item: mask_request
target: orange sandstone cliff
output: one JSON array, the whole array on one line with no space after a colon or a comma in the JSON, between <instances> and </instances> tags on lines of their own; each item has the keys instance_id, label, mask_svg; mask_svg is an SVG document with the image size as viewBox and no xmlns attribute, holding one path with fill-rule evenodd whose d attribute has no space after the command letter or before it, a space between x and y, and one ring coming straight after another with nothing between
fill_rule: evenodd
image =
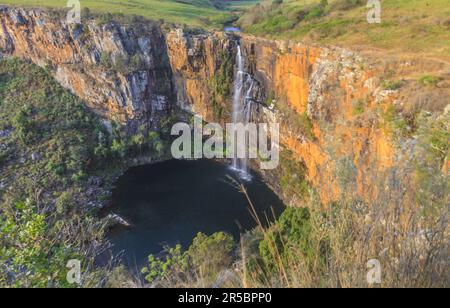
<instances>
[{"instance_id":1,"label":"orange sandstone cliff","mask_svg":"<svg viewBox=\"0 0 450 308\"><path fill-rule=\"evenodd\" d=\"M222 33L206 33L200 34L184 33L182 29L163 30L159 24L150 22L139 27L128 27L115 22L101 25L92 20L79 25L69 25L41 10L2 8L0 12L0 51L5 56L18 56L48 68L60 83L86 101L89 106L108 121L117 121L134 129L142 124L157 129L161 118L170 114L172 109L179 108L201 115L208 121L226 121L230 118L233 72L237 43L242 46L249 81L252 85L248 92L256 120L281 124L281 146L291 152L294 159L304 165L306 179L318 192L324 202L336 200L344 184L338 172L346 171L355 182L356 194L364 198L375 198L378 193L371 184L374 174L387 174L392 167L404 162L404 153L412 147L411 136L399 147L398 136L389 123L392 110L405 110L416 97L411 90L412 81L405 80L403 89L386 84L386 80L396 78L390 71L394 69L405 75L412 74L421 63L408 59L389 62L372 61L353 52L339 48L310 46L288 41L271 41L244 35L239 37ZM432 100L440 106L435 111L442 112L448 103L445 98L449 95L448 83L444 82L440 88L440 96ZM433 63L435 70L449 69L447 64ZM402 126L406 131L414 129L407 122ZM297 205L294 198L284 198L292 205ZM447 161L442 170L449 170Z\"/></svg>"}]
</instances>

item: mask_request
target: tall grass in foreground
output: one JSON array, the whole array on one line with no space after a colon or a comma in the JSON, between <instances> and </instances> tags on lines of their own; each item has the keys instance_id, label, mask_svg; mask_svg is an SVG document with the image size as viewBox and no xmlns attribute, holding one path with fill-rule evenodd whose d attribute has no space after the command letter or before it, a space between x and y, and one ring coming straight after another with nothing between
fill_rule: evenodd
<instances>
[{"instance_id":1,"label":"tall grass in foreground","mask_svg":"<svg viewBox=\"0 0 450 308\"><path fill-rule=\"evenodd\" d=\"M342 179L341 196L338 201L324 206L314 195L304 205L305 209L289 209L267 229L260 223L256 231L242 238L239 269L241 285L248 287L450 287L449 259L450 255L449 206L450 178L448 174L449 134L450 115L447 109L442 116L421 118L421 127L417 133L415 143L404 159L393 168L383 173L374 173L371 178L371 198L358 196L355 180L351 174L336 170L339 175L347 174L351 179ZM377 259L381 263L382 283L369 285L367 277L369 272L368 260ZM248 197L245 187L241 186L242 192Z\"/></svg>"},{"instance_id":2,"label":"tall grass in foreground","mask_svg":"<svg viewBox=\"0 0 450 308\"><path fill-rule=\"evenodd\" d=\"M406 207L402 204L401 193L393 192L381 200L374 202L371 206L351 199L344 199L329 208L328 215L321 211L318 203L310 201L310 216L304 218L309 230L307 236L306 243L292 237L284 235L276 223L267 229L260 225L258 233L269 248L269 254L263 257L252 246L252 237L242 237L241 262L247 264L239 266L242 286L251 287L367 287L368 260L377 259L381 264L382 276L381 287L448 287L449 282L448 259L449 255L448 218L448 210L444 207L436 210L432 217L424 214L423 209Z\"/></svg>"}]
</instances>

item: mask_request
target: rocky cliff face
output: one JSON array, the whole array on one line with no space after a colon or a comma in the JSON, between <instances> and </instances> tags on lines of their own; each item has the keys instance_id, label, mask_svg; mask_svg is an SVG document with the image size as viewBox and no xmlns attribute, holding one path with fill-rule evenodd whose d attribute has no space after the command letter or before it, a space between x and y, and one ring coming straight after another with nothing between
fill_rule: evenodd
<instances>
[{"instance_id":1,"label":"rocky cliff face","mask_svg":"<svg viewBox=\"0 0 450 308\"><path fill-rule=\"evenodd\" d=\"M221 120L228 117L230 107L225 97L217 97L221 95L215 92L215 88L222 85L227 93L230 89L229 85L233 82L233 67L236 42L232 37L221 33L193 35L184 33L180 28L167 34L166 39L168 53L173 74L173 80L175 88L178 105L182 108L203 116L205 120L210 121ZM225 78L230 80L219 80L218 76L226 74ZM216 114L217 108L221 108L225 112L221 114Z\"/></svg>"},{"instance_id":2,"label":"rocky cliff face","mask_svg":"<svg viewBox=\"0 0 450 308\"><path fill-rule=\"evenodd\" d=\"M143 122L157 125L158 118L170 111L173 92L171 80L171 71L163 34L158 26L150 23L141 25L141 29L126 27L116 23L100 25L93 21L87 21L79 25L67 24L63 18L59 18L46 11L4 8L0 9L0 47L3 54L21 57L48 68L60 83L87 102L89 106L107 119L134 126Z\"/></svg>"},{"instance_id":3,"label":"rocky cliff face","mask_svg":"<svg viewBox=\"0 0 450 308\"><path fill-rule=\"evenodd\" d=\"M2 53L26 58L42 66L48 66L59 82L83 99L95 110L109 120L115 120L134 128L142 124L157 128L161 117L168 115L177 106L201 115L208 121L226 121L230 118L233 72L237 43L241 44L246 60L247 72L253 85L249 93L254 119L271 123L280 123L282 146L291 152L294 159L304 165L307 179L318 190L324 202L336 199L340 192L342 178L336 174L344 169L356 180L357 194L372 199L377 193L370 184L374 174L384 174L403 159L402 151L406 151L414 143L405 140L403 148L399 149L394 141L395 133L390 127L386 116L394 110L403 109L414 97L395 86L384 84L390 70L396 69L407 75L416 69L414 65L406 60L388 66L383 63L372 63L352 52L337 48L312 47L285 41L270 41L248 36L236 37L222 33L190 34L176 28L163 34L160 25L147 23L138 27L126 27L117 23L100 25L91 20L81 25L69 25L43 11L2 8L0 12L0 46ZM447 83L439 90L444 98L449 92ZM406 122L403 128L413 130L413 124ZM444 100L437 109L441 110L449 103ZM296 204L295 198L288 203Z\"/></svg>"},{"instance_id":4,"label":"rocky cliff face","mask_svg":"<svg viewBox=\"0 0 450 308\"><path fill-rule=\"evenodd\" d=\"M339 187L335 173L340 158L352 158L358 178L359 193L364 194L367 187L365 175L371 173L374 169L382 172L394 163L395 153L391 137L380 128L375 119L367 119L355 117L355 104L362 104L361 108L375 108L375 104L381 107L394 102L397 98L396 92L383 91L375 69L367 67L367 62L347 50L311 47L296 43L267 41L252 37L244 37L243 42L251 63L250 71L264 84L269 100L266 105L273 105L273 119L281 124L281 136L282 144L293 153L294 157L305 164L308 179L314 186L318 187L323 200L330 201L339 196Z\"/></svg>"},{"instance_id":5,"label":"rocky cliff face","mask_svg":"<svg viewBox=\"0 0 450 308\"><path fill-rule=\"evenodd\" d=\"M426 67L440 73L450 71L447 63L413 59L383 58L379 61L363 57L353 52L339 48L313 47L286 41L270 41L244 35L241 40L246 51L249 72L263 85L266 100L262 105L265 121L281 123L281 144L292 153L294 158L304 164L308 181L316 188L321 198L325 202L336 200L343 189L355 189L355 194L366 199L376 198L380 192L375 188L374 182L381 178L388 178L405 164L413 164L408 160L415 146L414 131L417 127L416 118L420 110L434 111L448 118L448 100L436 97L437 93L447 98L450 94L448 81L443 80L437 88L420 87L411 76ZM443 170L448 170L448 160L443 166Z\"/></svg>"}]
</instances>

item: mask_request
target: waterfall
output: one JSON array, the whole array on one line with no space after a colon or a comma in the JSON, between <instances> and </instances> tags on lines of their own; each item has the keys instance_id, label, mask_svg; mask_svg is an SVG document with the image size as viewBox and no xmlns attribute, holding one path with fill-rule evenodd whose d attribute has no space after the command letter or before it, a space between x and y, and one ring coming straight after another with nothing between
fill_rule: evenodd
<instances>
[{"instance_id":1,"label":"waterfall","mask_svg":"<svg viewBox=\"0 0 450 308\"><path fill-rule=\"evenodd\" d=\"M236 69L233 92L232 119L235 125L239 123L248 124L251 119L251 108L252 100L251 96L253 88L253 80L249 74L244 71L245 59L242 54L241 48L238 44L237 48L236 65ZM238 158L236 152L232 162L232 169L238 172L241 179L246 180L250 180L251 178L248 168L248 157L242 158ZM246 92L245 87L250 81L250 85ZM248 136L246 136L247 142L248 140ZM243 95L245 90L245 96ZM237 145L238 147L243 145Z\"/></svg>"}]
</instances>

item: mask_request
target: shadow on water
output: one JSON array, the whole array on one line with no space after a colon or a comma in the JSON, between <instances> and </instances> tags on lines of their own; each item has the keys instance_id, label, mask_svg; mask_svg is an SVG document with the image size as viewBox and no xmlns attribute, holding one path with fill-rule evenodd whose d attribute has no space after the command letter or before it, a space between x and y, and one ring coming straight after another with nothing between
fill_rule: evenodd
<instances>
[{"instance_id":1,"label":"shadow on water","mask_svg":"<svg viewBox=\"0 0 450 308\"><path fill-rule=\"evenodd\" d=\"M121 177L118 181L112 197L112 201L108 211L118 214L131 224L131 227L115 227L109 234L109 239L113 245L112 252L116 254L122 253L124 262L127 266L141 268L145 263L149 254L157 254L162 251L164 245L174 245L179 243L186 249L199 231L209 235L215 232L224 231L232 235L238 241L241 231L253 229L257 225L249 210L249 205L244 195L233 184L229 177L237 178L236 174L225 164L209 160L186 161L172 160L166 162L132 168ZM284 207L281 201L255 173L251 182L245 183L249 195L259 216L265 221L265 217L273 218L273 212L277 216L281 213Z\"/></svg>"}]
</instances>

